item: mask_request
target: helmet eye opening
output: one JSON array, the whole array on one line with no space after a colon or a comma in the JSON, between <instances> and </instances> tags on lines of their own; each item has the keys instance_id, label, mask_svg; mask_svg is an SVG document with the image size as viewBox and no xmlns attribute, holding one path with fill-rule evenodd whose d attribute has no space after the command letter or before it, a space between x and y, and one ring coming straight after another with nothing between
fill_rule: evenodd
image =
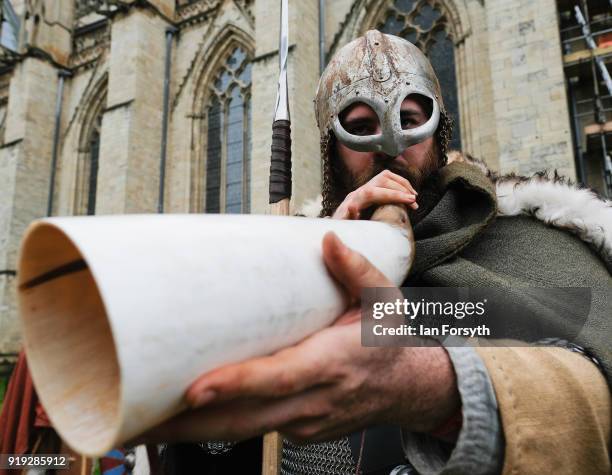
<instances>
[{"instance_id":1,"label":"helmet eye opening","mask_svg":"<svg viewBox=\"0 0 612 475\"><path fill-rule=\"evenodd\" d=\"M401 104L400 111L400 122L402 130L412 129L416 128L426 123L431 118L433 111L433 100L430 98L418 93L412 93L405 97Z\"/></svg>"},{"instance_id":2,"label":"helmet eye opening","mask_svg":"<svg viewBox=\"0 0 612 475\"><path fill-rule=\"evenodd\" d=\"M341 111L338 117L341 125L348 134L356 136L373 136L380 135L381 131L380 121L377 114L371 106L363 102L358 101L349 105Z\"/></svg>"}]
</instances>

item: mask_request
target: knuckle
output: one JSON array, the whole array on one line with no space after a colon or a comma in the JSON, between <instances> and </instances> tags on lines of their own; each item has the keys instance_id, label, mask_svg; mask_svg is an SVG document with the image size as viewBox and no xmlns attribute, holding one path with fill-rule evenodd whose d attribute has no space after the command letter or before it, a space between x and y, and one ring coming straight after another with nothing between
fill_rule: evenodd
<instances>
[{"instance_id":1,"label":"knuckle","mask_svg":"<svg viewBox=\"0 0 612 475\"><path fill-rule=\"evenodd\" d=\"M328 405L324 403L318 401L315 403L305 404L301 411L301 417L306 418L316 418L328 415L330 411Z\"/></svg>"},{"instance_id":2,"label":"knuckle","mask_svg":"<svg viewBox=\"0 0 612 475\"><path fill-rule=\"evenodd\" d=\"M228 376L225 380L220 382L216 385L211 385L213 389L216 387L217 390L225 392L230 392L239 391L243 389L246 381L245 376L246 372L243 367L238 367L228 372Z\"/></svg>"},{"instance_id":3,"label":"knuckle","mask_svg":"<svg viewBox=\"0 0 612 475\"><path fill-rule=\"evenodd\" d=\"M363 199L368 200L373 198L374 190L373 188L367 187L363 189L362 190L361 194L363 198Z\"/></svg>"},{"instance_id":4,"label":"knuckle","mask_svg":"<svg viewBox=\"0 0 612 475\"><path fill-rule=\"evenodd\" d=\"M360 210L359 211L359 206L356 204L352 204L348 206L348 210L349 214L354 215L352 214L357 214Z\"/></svg>"},{"instance_id":5,"label":"knuckle","mask_svg":"<svg viewBox=\"0 0 612 475\"><path fill-rule=\"evenodd\" d=\"M296 388L296 383L295 378L289 372L284 372L279 375L276 383L276 387L277 391L281 394L288 394L293 392Z\"/></svg>"},{"instance_id":6,"label":"knuckle","mask_svg":"<svg viewBox=\"0 0 612 475\"><path fill-rule=\"evenodd\" d=\"M364 386L365 382L362 378L354 376L355 377L347 378L346 379L343 386L346 391L351 394L355 394L359 392Z\"/></svg>"}]
</instances>

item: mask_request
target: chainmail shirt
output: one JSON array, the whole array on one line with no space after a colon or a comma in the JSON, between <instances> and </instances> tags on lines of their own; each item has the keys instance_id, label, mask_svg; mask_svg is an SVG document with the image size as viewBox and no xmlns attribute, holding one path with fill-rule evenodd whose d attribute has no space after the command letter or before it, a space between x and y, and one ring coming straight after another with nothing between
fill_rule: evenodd
<instances>
[{"instance_id":1,"label":"chainmail shirt","mask_svg":"<svg viewBox=\"0 0 612 475\"><path fill-rule=\"evenodd\" d=\"M352 455L348 437L334 441L297 446L287 440L283 440L281 468L280 475L354 475L356 472L356 464Z\"/></svg>"}]
</instances>

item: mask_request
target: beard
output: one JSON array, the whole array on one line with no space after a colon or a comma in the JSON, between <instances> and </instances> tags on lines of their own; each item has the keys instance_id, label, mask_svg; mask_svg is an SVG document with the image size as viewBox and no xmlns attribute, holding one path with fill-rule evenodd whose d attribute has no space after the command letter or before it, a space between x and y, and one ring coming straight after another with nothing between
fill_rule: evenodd
<instances>
[{"instance_id":1,"label":"beard","mask_svg":"<svg viewBox=\"0 0 612 475\"><path fill-rule=\"evenodd\" d=\"M337 160L337 167L336 174L343 186L345 192L344 195L364 185L370 180L384 170L388 170L408 180L418 193L420 192L425 182L439 167L439 152L437 146L433 145L427 152L424 161L421 167L400 164L393 158L375 158L368 169L360 173L354 173L348 169L341 159Z\"/></svg>"}]
</instances>

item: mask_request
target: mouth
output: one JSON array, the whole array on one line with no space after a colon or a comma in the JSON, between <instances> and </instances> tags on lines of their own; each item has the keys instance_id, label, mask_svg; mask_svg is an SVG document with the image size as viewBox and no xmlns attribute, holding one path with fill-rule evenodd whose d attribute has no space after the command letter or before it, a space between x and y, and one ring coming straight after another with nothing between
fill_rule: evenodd
<instances>
[{"instance_id":1,"label":"mouth","mask_svg":"<svg viewBox=\"0 0 612 475\"><path fill-rule=\"evenodd\" d=\"M391 163L396 166L398 165L404 167L410 167L411 165L411 160L406 158L402 155L400 155L393 159Z\"/></svg>"}]
</instances>

